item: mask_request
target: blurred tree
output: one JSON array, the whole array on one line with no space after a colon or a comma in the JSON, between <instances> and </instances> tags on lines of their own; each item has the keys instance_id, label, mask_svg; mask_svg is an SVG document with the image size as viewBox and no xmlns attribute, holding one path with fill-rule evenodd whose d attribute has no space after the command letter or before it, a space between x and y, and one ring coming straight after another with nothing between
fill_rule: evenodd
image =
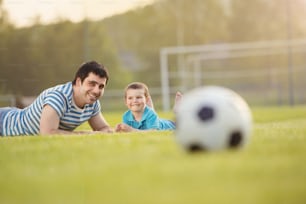
<instances>
[{"instance_id":1,"label":"blurred tree","mask_svg":"<svg viewBox=\"0 0 306 204\"><path fill-rule=\"evenodd\" d=\"M158 0L153 4L95 22L85 20L79 23L74 23L60 18L57 23L46 25L40 24L39 16L34 19L33 26L25 28L15 28L9 23L7 14L1 6L4 1L0 0L0 78L6 81L6 87L11 89L10 92L28 95L36 94L43 89L58 83L63 83L72 79L77 67L85 60L96 60L108 67L111 75L110 88L121 88L131 81L145 81L150 86L156 87L160 85L160 71L159 52L162 47L206 44L228 42L235 42L282 39L288 39L288 15L286 11L286 3L290 2L292 12L290 17L292 38L302 38L306 33L305 15L306 11L305 0L273 0L269 1L261 0L246 1L238 0ZM176 69L182 63L174 58L169 58L172 68Z\"/></svg>"},{"instance_id":2,"label":"blurred tree","mask_svg":"<svg viewBox=\"0 0 306 204\"><path fill-rule=\"evenodd\" d=\"M0 1L0 94L2 93L6 94L7 92L9 71L7 66L5 66L8 58L9 43L8 43L10 36L14 29L12 25L9 21L8 14L6 10L4 9L2 5L3 1L1 0Z\"/></svg>"},{"instance_id":3,"label":"blurred tree","mask_svg":"<svg viewBox=\"0 0 306 204\"><path fill-rule=\"evenodd\" d=\"M238 0L231 0L230 7L231 5L230 11L229 24L230 40L235 42L248 41L287 39L288 31L288 18L290 18L292 33L294 38L304 37L306 33L305 27L306 1L304 0L289 1L285 0L280 1L278 0L269 0L271 1L261 0L244 1ZM292 12L288 15L287 6L290 6Z\"/></svg>"},{"instance_id":4,"label":"blurred tree","mask_svg":"<svg viewBox=\"0 0 306 204\"><path fill-rule=\"evenodd\" d=\"M291 21L292 36L290 37L295 38L305 38L306 34L306 24L305 20L306 14L306 1L304 0L294 0L296 1L288 0L283 0L288 7L289 7L286 13L287 17L286 16L287 20Z\"/></svg>"},{"instance_id":5,"label":"blurred tree","mask_svg":"<svg viewBox=\"0 0 306 204\"><path fill-rule=\"evenodd\" d=\"M114 47L110 42L102 26L88 22L88 36L84 36L84 23L72 23L68 21L62 21L45 26L38 23L30 27L11 30L9 37L4 41L7 45L5 51L6 59L1 62L1 67L5 67L3 76L8 79L7 84L11 93L22 95L36 95L44 89L54 85L72 80L76 71L84 60L85 44L86 44L88 60L95 60L103 64L109 68L111 77L109 85L112 88L120 87L128 82L129 74L120 67L116 55ZM9 33L6 30L6 35Z\"/></svg>"},{"instance_id":6,"label":"blurred tree","mask_svg":"<svg viewBox=\"0 0 306 204\"><path fill-rule=\"evenodd\" d=\"M134 61L138 62L139 67L126 67L133 72L133 80L144 80L151 86L160 86L159 53L161 47L184 45L189 45L218 42L227 40L226 20L223 6L220 1L212 0L203 1L199 0L165 0L163 1L157 1L155 4L131 11L124 14L103 20L104 25L107 27L107 30L118 50L126 53L130 53L130 57L134 57Z\"/></svg>"},{"instance_id":7,"label":"blurred tree","mask_svg":"<svg viewBox=\"0 0 306 204\"><path fill-rule=\"evenodd\" d=\"M88 55L90 60L96 60L100 62L106 66L109 70L110 78L108 88L115 89L124 87L131 79L131 75L127 69L123 69L119 61L118 56L117 50L104 28L105 27L98 23L91 23L89 24L88 45Z\"/></svg>"}]
</instances>

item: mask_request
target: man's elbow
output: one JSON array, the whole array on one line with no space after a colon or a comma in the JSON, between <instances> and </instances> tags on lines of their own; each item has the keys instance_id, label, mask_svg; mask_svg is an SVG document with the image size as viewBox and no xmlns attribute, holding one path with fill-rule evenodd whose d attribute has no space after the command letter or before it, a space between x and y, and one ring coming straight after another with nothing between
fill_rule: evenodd
<instances>
[{"instance_id":1,"label":"man's elbow","mask_svg":"<svg viewBox=\"0 0 306 204\"><path fill-rule=\"evenodd\" d=\"M42 128L41 127L40 132L39 134L43 136L45 136L55 134L57 133L57 129L50 129Z\"/></svg>"}]
</instances>

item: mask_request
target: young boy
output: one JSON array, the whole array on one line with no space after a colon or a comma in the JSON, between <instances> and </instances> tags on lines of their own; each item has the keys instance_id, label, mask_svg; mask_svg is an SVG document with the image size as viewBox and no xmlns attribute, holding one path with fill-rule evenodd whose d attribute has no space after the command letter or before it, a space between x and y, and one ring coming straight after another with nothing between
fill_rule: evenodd
<instances>
[{"instance_id":1,"label":"young boy","mask_svg":"<svg viewBox=\"0 0 306 204\"><path fill-rule=\"evenodd\" d=\"M171 130L175 129L175 124L173 121L159 118L157 114L154 110L154 106L149 93L148 87L144 83L138 82L134 82L130 84L125 88L125 104L129 110L124 113L122 119L123 119L123 123L117 125L115 129L116 132L129 132L133 131L154 130ZM180 92L177 92L175 100L175 106L182 96Z\"/></svg>"}]
</instances>

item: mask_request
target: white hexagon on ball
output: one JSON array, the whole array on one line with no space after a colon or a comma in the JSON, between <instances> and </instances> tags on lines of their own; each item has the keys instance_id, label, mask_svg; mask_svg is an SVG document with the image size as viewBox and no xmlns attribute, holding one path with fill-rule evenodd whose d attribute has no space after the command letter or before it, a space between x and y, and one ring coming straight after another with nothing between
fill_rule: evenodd
<instances>
[{"instance_id":1,"label":"white hexagon on ball","mask_svg":"<svg viewBox=\"0 0 306 204\"><path fill-rule=\"evenodd\" d=\"M231 148L239 148L244 146L248 143L251 136L252 126L252 115L249 106L243 98L235 92L227 88L218 86L207 86L194 89L184 94L176 109L176 125L175 136L178 143L185 149L189 151L205 150L206 151L213 151Z\"/></svg>"}]
</instances>

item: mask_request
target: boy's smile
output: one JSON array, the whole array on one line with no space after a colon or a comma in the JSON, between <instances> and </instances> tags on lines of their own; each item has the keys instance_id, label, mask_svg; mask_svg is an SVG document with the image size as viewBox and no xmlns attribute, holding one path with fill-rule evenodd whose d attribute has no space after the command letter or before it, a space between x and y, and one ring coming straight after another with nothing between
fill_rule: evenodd
<instances>
[{"instance_id":1,"label":"boy's smile","mask_svg":"<svg viewBox=\"0 0 306 204\"><path fill-rule=\"evenodd\" d=\"M128 89L126 93L125 103L128 108L129 109L133 112L143 112L144 109L146 105L146 100L145 94L143 89Z\"/></svg>"}]
</instances>

